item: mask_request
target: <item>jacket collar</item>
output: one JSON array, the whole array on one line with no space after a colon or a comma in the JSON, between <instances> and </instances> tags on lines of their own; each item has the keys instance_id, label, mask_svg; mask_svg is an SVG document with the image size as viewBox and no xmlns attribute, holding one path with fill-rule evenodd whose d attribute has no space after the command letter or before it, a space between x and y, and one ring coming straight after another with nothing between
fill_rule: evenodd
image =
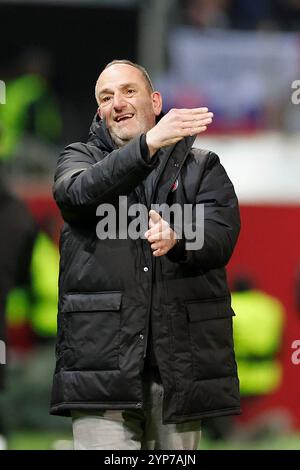
<instances>
[{"instance_id":1,"label":"jacket collar","mask_svg":"<svg viewBox=\"0 0 300 470\"><path fill-rule=\"evenodd\" d=\"M156 182L157 199L160 204L164 203L167 199L168 194L176 181L183 166L187 158L191 148L195 140L196 136L188 136L180 141L176 144L172 146L165 149L161 149L161 151L168 153L162 158L166 157L166 163L162 169L159 177Z\"/></svg>"},{"instance_id":2,"label":"jacket collar","mask_svg":"<svg viewBox=\"0 0 300 470\"><path fill-rule=\"evenodd\" d=\"M101 150L110 152L118 148L113 141L109 131L106 126L105 119L101 120L97 112L94 117L91 125L89 131L87 143L93 144L101 148Z\"/></svg>"}]
</instances>

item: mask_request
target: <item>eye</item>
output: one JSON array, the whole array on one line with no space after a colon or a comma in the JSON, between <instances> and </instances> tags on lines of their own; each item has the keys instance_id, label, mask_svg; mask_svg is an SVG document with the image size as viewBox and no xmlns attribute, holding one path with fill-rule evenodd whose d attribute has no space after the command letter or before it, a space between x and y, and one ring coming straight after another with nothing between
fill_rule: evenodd
<instances>
[{"instance_id":1,"label":"eye","mask_svg":"<svg viewBox=\"0 0 300 470\"><path fill-rule=\"evenodd\" d=\"M107 103L109 100L110 102L111 96L103 96L101 99L101 100L103 103Z\"/></svg>"},{"instance_id":2,"label":"eye","mask_svg":"<svg viewBox=\"0 0 300 470\"><path fill-rule=\"evenodd\" d=\"M135 90L130 88L130 89L127 90L127 94L130 95L134 94Z\"/></svg>"}]
</instances>

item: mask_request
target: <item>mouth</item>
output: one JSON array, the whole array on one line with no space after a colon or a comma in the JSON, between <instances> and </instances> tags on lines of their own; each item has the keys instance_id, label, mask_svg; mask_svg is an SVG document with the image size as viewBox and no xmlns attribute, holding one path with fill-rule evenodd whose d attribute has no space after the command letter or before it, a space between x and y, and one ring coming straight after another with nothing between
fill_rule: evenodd
<instances>
[{"instance_id":1,"label":"mouth","mask_svg":"<svg viewBox=\"0 0 300 470\"><path fill-rule=\"evenodd\" d=\"M122 121L125 121L132 118L135 115L131 113L127 113L127 114L120 115L114 118L114 120L118 123Z\"/></svg>"}]
</instances>

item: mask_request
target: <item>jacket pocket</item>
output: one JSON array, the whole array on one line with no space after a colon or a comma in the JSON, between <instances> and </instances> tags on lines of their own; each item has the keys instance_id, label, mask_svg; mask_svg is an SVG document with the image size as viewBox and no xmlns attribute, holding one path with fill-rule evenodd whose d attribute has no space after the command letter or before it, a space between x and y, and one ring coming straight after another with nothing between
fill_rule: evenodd
<instances>
[{"instance_id":1,"label":"jacket pocket","mask_svg":"<svg viewBox=\"0 0 300 470\"><path fill-rule=\"evenodd\" d=\"M198 380L225 377L235 375L236 371L236 365L234 356L233 343L232 317L234 313L230 306L230 299L219 299L221 300L185 302L185 306L188 323L188 328L193 364L193 377Z\"/></svg>"},{"instance_id":2,"label":"jacket pocket","mask_svg":"<svg viewBox=\"0 0 300 470\"><path fill-rule=\"evenodd\" d=\"M65 316L66 320L66 349L64 355L64 368L68 370L117 370L119 366L120 330L120 314L122 299L122 292L116 291L104 291L106 292L82 293L70 293L65 295L62 304L62 312Z\"/></svg>"}]
</instances>

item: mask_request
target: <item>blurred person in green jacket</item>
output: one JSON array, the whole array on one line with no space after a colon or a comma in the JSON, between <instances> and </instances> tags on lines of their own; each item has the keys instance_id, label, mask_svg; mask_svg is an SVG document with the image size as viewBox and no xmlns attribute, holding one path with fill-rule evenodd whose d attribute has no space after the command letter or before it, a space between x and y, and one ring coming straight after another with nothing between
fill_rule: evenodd
<instances>
[{"instance_id":1,"label":"blurred person in green jacket","mask_svg":"<svg viewBox=\"0 0 300 470\"><path fill-rule=\"evenodd\" d=\"M6 186L0 166L0 214L1 220L0 243L0 339L5 345L5 363L0 365L0 391L4 393L5 387L5 382L7 369L10 362L10 357L7 345L6 325L5 316L8 294L15 288L26 290L30 283L30 262L35 241L37 234L37 228L33 218L22 201L18 197L14 196ZM6 432L2 414L3 410L1 406L0 413L0 449L5 448L6 442L4 436Z\"/></svg>"},{"instance_id":2,"label":"blurred person in green jacket","mask_svg":"<svg viewBox=\"0 0 300 470\"><path fill-rule=\"evenodd\" d=\"M58 104L55 96L51 88L50 81L52 70L51 60L46 51L38 48L29 48L24 51L17 62L17 69L13 78L6 81L6 103L0 106L0 157L2 161L11 161L12 157L26 157L26 164L29 165L28 156L33 152L31 148L34 142L43 142L46 146L57 142L62 132L62 121ZM33 161L37 167L45 165L46 155L46 149L44 158L40 158L40 163ZM31 140L24 145L24 138L29 136ZM18 165L19 161L13 160L14 166Z\"/></svg>"},{"instance_id":3,"label":"blurred person in green jacket","mask_svg":"<svg viewBox=\"0 0 300 470\"><path fill-rule=\"evenodd\" d=\"M56 420L48 414L49 398L49 392L51 385L51 376L48 372L54 370L54 362L53 351L55 347L58 291L58 277L59 255L58 247L47 233L43 231L39 231L34 241L29 264L29 283L25 286L19 286L11 290L7 296L6 315L9 344L9 350L11 357L7 372L7 391L4 402L4 419L8 430L26 428L47 430L60 427Z\"/></svg>"},{"instance_id":4,"label":"blurred person in green jacket","mask_svg":"<svg viewBox=\"0 0 300 470\"><path fill-rule=\"evenodd\" d=\"M232 308L236 314L233 319L234 342L242 402L242 410L251 402L257 398L273 393L278 389L282 381L283 370L279 355L282 343L285 315L284 307L278 299L255 287L253 282L248 275L239 275L232 281ZM266 417L257 417L257 422L249 427L245 426L243 430L229 417L206 420L205 428L209 436L214 439L223 439L240 438L244 434L246 440L257 436L271 429L277 419L285 426L287 417L274 413Z\"/></svg>"},{"instance_id":5,"label":"blurred person in green jacket","mask_svg":"<svg viewBox=\"0 0 300 470\"><path fill-rule=\"evenodd\" d=\"M8 296L6 312L8 324L11 329L20 329L22 325L29 324L33 333L33 346L35 342L42 343L54 340L56 333L56 316L58 293L58 277L59 255L58 248L47 233L40 231L37 236L33 248L30 263L30 285L28 289L17 288L11 291Z\"/></svg>"},{"instance_id":6,"label":"blurred person in green jacket","mask_svg":"<svg viewBox=\"0 0 300 470\"><path fill-rule=\"evenodd\" d=\"M245 276L236 279L234 283L234 290L232 294L232 307L236 313L233 321L234 329L234 338L239 374L241 396L253 396L262 395L274 392L280 385L282 378L282 365L278 355L281 349L285 313L282 303L275 297L255 288L249 278Z\"/></svg>"},{"instance_id":7,"label":"blurred person in green jacket","mask_svg":"<svg viewBox=\"0 0 300 470\"><path fill-rule=\"evenodd\" d=\"M50 85L53 70L51 58L47 51L38 47L31 47L23 50L17 61L14 78L6 82L6 103L0 106L0 158L5 175L9 166L14 167L18 166L18 158L13 158L22 155L27 160L29 150L27 146L22 145L24 136L28 134L47 143L56 142L62 131L62 122L58 105ZM37 229L36 237L32 251L32 256L30 260L30 288L19 286L9 293L6 310L7 318L13 338L23 343L30 342L25 328L22 335L22 325L30 324L30 326L37 337L53 337L56 333L56 314L57 292L58 262L58 249L55 244L47 234ZM42 162L44 155L40 154L39 158Z\"/></svg>"}]
</instances>

